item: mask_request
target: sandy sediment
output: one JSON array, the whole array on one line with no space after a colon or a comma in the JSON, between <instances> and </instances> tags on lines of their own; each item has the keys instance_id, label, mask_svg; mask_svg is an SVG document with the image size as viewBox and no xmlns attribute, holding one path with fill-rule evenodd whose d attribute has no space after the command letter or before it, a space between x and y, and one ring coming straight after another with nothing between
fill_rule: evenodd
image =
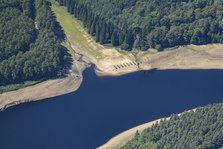
<instances>
[{"instance_id":1,"label":"sandy sediment","mask_svg":"<svg viewBox=\"0 0 223 149\"><path fill-rule=\"evenodd\" d=\"M1 110L3 110L11 106L26 102L34 101L44 99L53 97L68 93L74 91L79 88L80 85L82 80L82 77L77 74L76 74L63 78L51 80L46 81L33 86L27 87L23 89L20 89L16 91L7 92L0 95L0 106Z\"/></svg>"},{"instance_id":2,"label":"sandy sediment","mask_svg":"<svg viewBox=\"0 0 223 149\"><path fill-rule=\"evenodd\" d=\"M155 53L151 54L150 52L141 52L139 51L135 52L131 52L123 54L114 49L105 49L100 51L103 55L103 59L97 59L90 54L74 45L70 45L73 50L72 58L73 56L73 63L72 68L69 73L67 77L56 79L50 80L28 87L14 91L0 94L0 109L4 109L10 106L21 103L26 102L44 99L61 95L72 92L78 89L83 79L82 73L86 67L93 63L95 67L95 71L98 76L117 76L126 74L138 71L158 69L162 70L171 69L223 69L223 44L209 44L211 45L199 46L192 45L176 48L178 49L173 50Z\"/></svg>"},{"instance_id":3,"label":"sandy sediment","mask_svg":"<svg viewBox=\"0 0 223 149\"><path fill-rule=\"evenodd\" d=\"M208 45L200 46L191 45L180 47L174 50L160 52L153 54L148 53L144 52L137 52L133 54L129 52L129 55L122 55L115 58L110 59L102 60L98 63L95 63L96 66L95 71L98 76L115 76L142 70L152 70L156 69L160 70L175 69L223 69L223 44L212 44Z\"/></svg>"},{"instance_id":4,"label":"sandy sediment","mask_svg":"<svg viewBox=\"0 0 223 149\"><path fill-rule=\"evenodd\" d=\"M75 51L77 53L81 55L84 55L87 60L94 64L95 68L95 72L97 75L98 76L117 76L126 74L137 71L139 70L137 64L134 59L134 58L131 53L128 53L128 55L123 54L119 53L116 49L110 49L106 48L102 50L99 50L99 51L103 56L103 58L102 59L98 59L93 56L92 55L87 53L86 50L83 50L74 45L71 45L71 46Z\"/></svg>"},{"instance_id":5,"label":"sandy sediment","mask_svg":"<svg viewBox=\"0 0 223 149\"><path fill-rule=\"evenodd\" d=\"M142 58L140 64L142 68L144 67L148 67L149 64L150 69L158 69L162 70L171 69L223 69L223 44L211 44L209 45L205 45L201 46L191 45L185 46L174 50L161 52L156 54L151 55L147 55Z\"/></svg>"},{"instance_id":6,"label":"sandy sediment","mask_svg":"<svg viewBox=\"0 0 223 149\"><path fill-rule=\"evenodd\" d=\"M97 148L98 149L118 149L123 146L134 137L137 131L138 132L140 133L147 128L151 127L155 124L160 122L161 119L159 119L157 120L143 124L139 126L137 126L126 131L119 134L111 139L105 144ZM169 119L168 117L167 120Z\"/></svg>"},{"instance_id":7,"label":"sandy sediment","mask_svg":"<svg viewBox=\"0 0 223 149\"><path fill-rule=\"evenodd\" d=\"M165 117L167 118L163 118L146 123L135 127L121 133L110 139L108 142L101 146L96 149L118 149L128 143L128 141L129 141L134 138L134 137L136 133L136 132L141 133L146 129L152 127L155 123L159 124L161 120L166 119L164 120L168 120L171 118L169 117ZM195 111L197 109L194 109L190 110L185 112L187 112L191 111ZM184 113L184 112L177 115L179 115L179 116Z\"/></svg>"}]
</instances>

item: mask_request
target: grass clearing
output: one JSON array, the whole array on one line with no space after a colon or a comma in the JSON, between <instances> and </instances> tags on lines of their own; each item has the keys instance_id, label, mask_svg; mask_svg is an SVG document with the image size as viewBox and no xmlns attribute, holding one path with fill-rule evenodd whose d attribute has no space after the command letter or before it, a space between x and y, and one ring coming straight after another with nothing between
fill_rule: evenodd
<instances>
[{"instance_id":1,"label":"grass clearing","mask_svg":"<svg viewBox=\"0 0 223 149\"><path fill-rule=\"evenodd\" d=\"M77 46L83 50L84 50L89 54L93 56L98 60L103 58L104 56L100 49L103 49L103 46L99 46L85 30L80 23L80 21L75 18L67 12L65 7L60 6L56 5L58 4L52 3L52 11L55 13L57 20L60 24L64 30L65 33L70 43Z\"/></svg>"}]
</instances>

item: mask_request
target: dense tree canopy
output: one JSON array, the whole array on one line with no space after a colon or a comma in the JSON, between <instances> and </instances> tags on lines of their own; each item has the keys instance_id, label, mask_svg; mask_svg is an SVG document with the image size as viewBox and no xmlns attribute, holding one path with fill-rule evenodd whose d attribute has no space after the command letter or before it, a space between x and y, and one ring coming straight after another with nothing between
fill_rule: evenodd
<instances>
[{"instance_id":1,"label":"dense tree canopy","mask_svg":"<svg viewBox=\"0 0 223 149\"><path fill-rule=\"evenodd\" d=\"M96 36L96 40L101 43L111 43L115 46L120 46L124 49L128 49L136 48L144 50L150 48L156 48L160 50L167 47L171 47L179 45L196 44L223 43L223 0L96 0L56 0L62 5L67 6L69 12L81 20L88 29L91 34Z\"/></svg>"},{"instance_id":2,"label":"dense tree canopy","mask_svg":"<svg viewBox=\"0 0 223 149\"><path fill-rule=\"evenodd\" d=\"M176 115L172 115L170 120L166 121L166 120L161 121L161 123L157 124L150 128L142 132L142 134L136 134L135 138L128 143L120 149L218 149L223 146L223 104L216 104L214 105L209 105L205 107L199 108L194 112L189 112L185 113L180 116Z\"/></svg>"},{"instance_id":3,"label":"dense tree canopy","mask_svg":"<svg viewBox=\"0 0 223 149\"><path fill-rule=\"evenodd\" d=\"M25 10L28 8L22 8L22 3L20 2L18 6L16 7L3 7L4 5L3 4L5 3L1 3L0 8L2 4L3 5L1 10L0 13L0 21L1 19L0 26L0 61L1 61L10 57L17 54L21 51L25 52L25 51L29 50L29 44L35 41L35 34L34 21L30 18L28 14L23 13L23 9ZM9 2L11 1L7 1L9 6ZM12 1L15 2L15 1L16 0Z\"/></svg>"},{"instance_id":4,"label":"dense tree canopy","mask_svg":"<svg viewBox=\"0 0 223 149\"><path fill-rule=\"evenodd\" d=\"M61 52L61 41L57 34L57 25L54 17L52 13L48 2L41 0L1 0L0 5L0 85L12 83L17 83L28 80L34 80L46 78L56 76L60 74L62 64L63 56Z\"/></svg>"}]
</instances>

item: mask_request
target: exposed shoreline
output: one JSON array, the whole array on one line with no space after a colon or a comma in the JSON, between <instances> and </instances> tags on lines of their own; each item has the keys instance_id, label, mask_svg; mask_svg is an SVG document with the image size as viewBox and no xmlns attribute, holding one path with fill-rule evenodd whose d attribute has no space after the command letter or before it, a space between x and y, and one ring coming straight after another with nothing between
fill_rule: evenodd
<instances>
[{"instance_id":1,"label":"exposed shoreline","mask_svg":"<svg viewBox=\"0 0 223 149\"><path fill-rule=\"evenodd\" d=\"M223 69L223 44L213 44L200 46L190 45L181 47L167 51L159 52L155 52L151 48L147 51L136 51L128 52L113 48L103 46L95 42L94 40L75 19L60 7L53 4L52 8L58 20L63 28L67 38L67 45L73 60L73 64L71 69L66 77L44 81L44 82L31 86L14 91L6 92L0 95L0 109L3 110L11 106L22 103L27 102L45 99L62 95L76 91L80 86L83 79L82 72L92 64L95 66L95 72L97 76L118 76L143 70L147 71L156 69L160 70L175 69ZM63 17L66 17L66 21L64 21Z\"/></svg>"},{"instance_id":2,"label":"exposed shoreline","mask_svg":"<svg viewBox=\"0 0 223 149\"><path fill-rule=\"evenodd\" d=\"M146 70L144 71L155 70L168 70L172 69L181 70L194 70L201 69L205 70L212 69L223 69L223 44L211 44L207 45L198 46L194 45L189 45L182 47L180 47L174 50L160 52L153 54L144 54L147 52L142 52L138 51L136 54L137 60L132 60L132 63L136 63L139 65L135 67L123 67L118 70L108 71L108 69L103 69L104 66L101 64L96 72L98 76L105 76L110 75L112 76L125 74L126 72L129 73L137 71ZM118 65L122 65L126 63L121 63ZM115 63L113 66L116 65Z\"/></svg>"},{"instance_id":3,"label":"exposed shoreline","mask_svg":"<svg viewBox=\"0 0 223 149\"><path fill-rule=\"evenodd\" d=\"M111 50L106 52L108 58L99 61L79 48L73 45L69 45L74 49L71 52L73 60L72 68L67 76L67 77L50 80L45 81L41 83L21 89L0 94L0 109L3 110L11 106L26 102L46 99L57 96L62 95L76 91L80 86L82 82L83 78L82 73L91 64L95 64L95 72L97 76L118 76L134 72L145 70L147 71L156 69L160 70L177 69L184 69L188 70L195 69L223 69L223 44L211 44L213 45L199 46L191 45L179 48L174 50L161 52L154 54L143 54L146 52L138 52L136 56L139 57L136 61L130 52L129 55L122 55L114 49L109 49Z\"/></svg>"},{"instance_id":4,"label":"exposed shoreline","mask_svg":"<svg viewBox=\"0 0 223 149\"><path fill-rule=\"evenodd\" d=\"M161 118L147 123L141 124L143 125L136 126L123 132L122 132L119 134L113 137L104 144L99 147L95 148L98 149L118 149L128 143L128 141L129 141L134 138L134 137L136 133L136 132L141 133L146 129L152 127L154 124L159 123L160 123L160 121L164 119L168 120L171 118L169 117L163 117L165 118ZM187 112L191 111L195 111L197 109L194 109L186 111ZM186 112L184 112L177 115L179 115L179 116L184 113Z\"/></svg>"},{"instance_id":5,"label":"exposed shoreline","mask_svg":"<svg viewBox=\"0 0 223 149\"><path fill-rule=\"evenodd\" d=\"M155 124L161 122L159 121L164 118L162 118L160 119L149 122L135 127L134 127L119 134L113 137L107 142L103 145L99 147L95 148L98 149L118 149L123 146L129 141L134 138L134 137L136 133L137 132L141 133L144 130L151 127ZM166 118L168 120L169 118L170 117Z\"/></svg>"},{"instance_id":6,"label":"exposed shoreline","mask_svg":"<svg viewBox=\"0 0 223 149\"><path fill-rule=\"evenodd\" d=\"M47 99L58 96L62 95L76 91L80 87L83 80L82 72L88 67L90 67L89 61L83 60L81 56L77 53L74 52L76 51L69 51L72 56L72 60L73 60L71 68L66 76L61 78L53 79L48 80L32 86L27 87L14 91L6 92L2 94L0 94L0 107L1 111L2 111L12 106L17 105L21 103L23 103L40 100Z\"/></svg>"}]
</instances>

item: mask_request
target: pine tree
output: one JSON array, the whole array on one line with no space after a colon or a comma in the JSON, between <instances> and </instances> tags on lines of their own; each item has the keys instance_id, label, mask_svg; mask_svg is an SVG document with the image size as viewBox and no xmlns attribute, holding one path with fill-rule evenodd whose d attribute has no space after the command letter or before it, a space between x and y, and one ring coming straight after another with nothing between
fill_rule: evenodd
<instances>
[{"instance_id":1,"label":"pine tree","mask_svg":"<svg viewBox=\"0 0 223 149\"><path fill-rule=\"evenodd\" d=\"M100 31L98 23L96 25L96 42L99 42L100 40Z\"/></svg>"},{"instance_id":2,"label":"pine tree","mask_svg":"<svg viewBox=\"0 0 223 149\"><path fill-rule=\"evenodd\" d=\"M106 42L106 25L104 22L103 25L101 32L100 30L100 35L99 40L101 44L105 44Z\"/></svg>"},{"instance_id":3,"label":"pine tree","mask_svg":"<svg viewBox=\"0 0 223 149\"><path fill-rule=\"evenodd\" d=\"M105 44L106 42L106 34L104 30L103 29L100 33L100 35L99 40L101 44Z\"/></svg>"},{"instance_id":4,"label":"pine tree","mask_svg":"<svg viewBox=\"0 0 223 149\"><path fill-rule=\"evenodd\" d=\"M93 37L96 31L95 30L95 23L94 21L91 25L90 33Z\"/></svg>"},{"instance_id":5,"label":"pine tree","mask_svg":"<svg viewBox=\"0 0 223 149\"><path fill-rule=\"evenodd\" d=\"M111 42L113 46L118 46L119 44L119 39L116 31L114 31L111 38Z\"/></svg>"}]
</instances>

